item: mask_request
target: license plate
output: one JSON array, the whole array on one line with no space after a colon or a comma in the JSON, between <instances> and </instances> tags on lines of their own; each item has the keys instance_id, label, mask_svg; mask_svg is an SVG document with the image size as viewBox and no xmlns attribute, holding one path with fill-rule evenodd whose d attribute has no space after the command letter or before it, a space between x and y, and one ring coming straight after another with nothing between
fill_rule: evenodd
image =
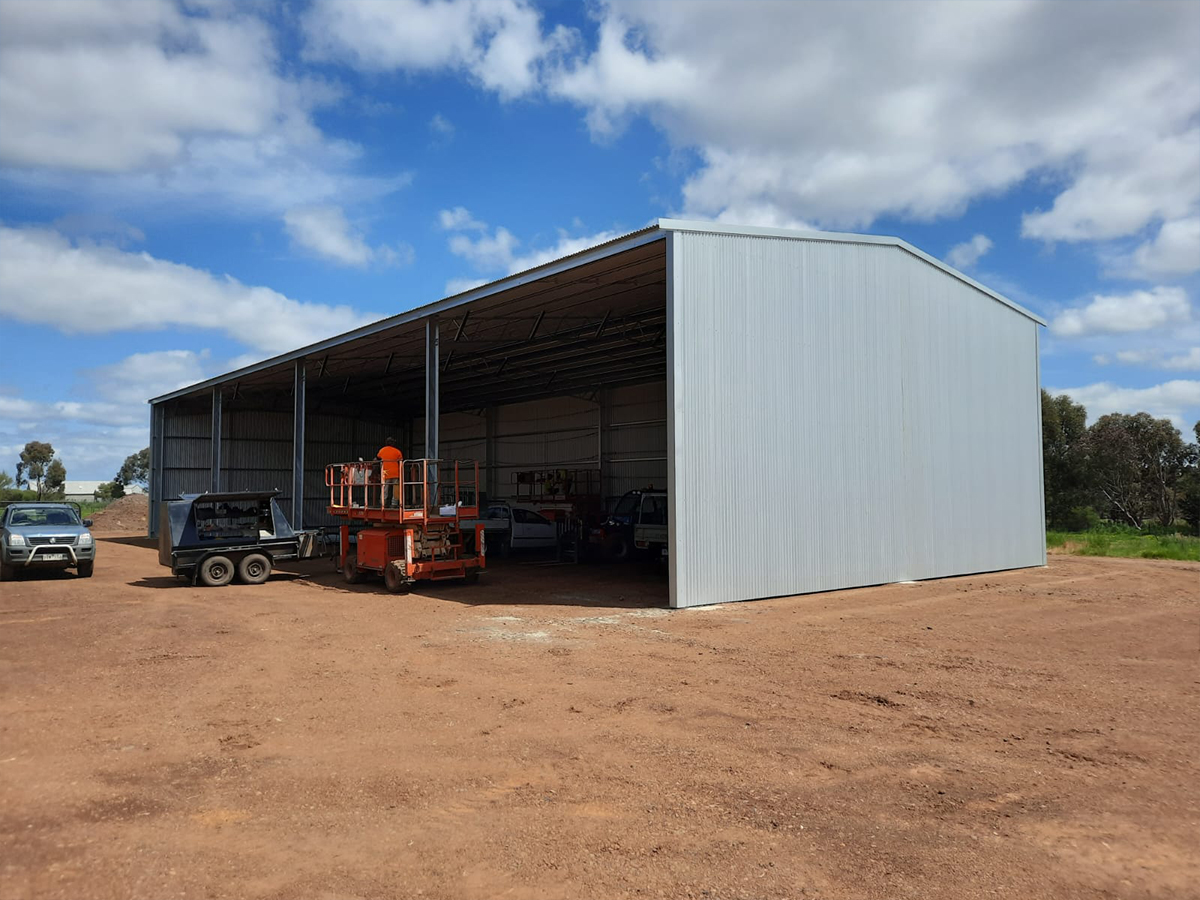
<instances>
[{"instance_id":1,"label":"license plate","mask_svg":"<svg viewBox=\"0 0 1200 900\"><path fill-rule=\"evenodd\" d=\"M47 553L41 555L41 559L48 561L66 561L68 557L66 553Z\"/></svg>"}]
</instances>

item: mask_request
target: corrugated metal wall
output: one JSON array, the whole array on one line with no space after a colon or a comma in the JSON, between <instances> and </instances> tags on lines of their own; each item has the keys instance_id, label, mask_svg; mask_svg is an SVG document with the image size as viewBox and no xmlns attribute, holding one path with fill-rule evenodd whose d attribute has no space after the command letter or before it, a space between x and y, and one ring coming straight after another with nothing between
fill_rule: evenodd
<instances>
[{"instance_id":1,"label":"corrugated metal wall","mask_svg":"<svg viewBox=\"0 0 1200 900\"><path fill-rule=\"evenodd\" d=\"M208 490L211 483L211 412L187 412L174 409L166 403L163 416L162 459L161 473L162 483L161 499L177 498L181 493L196 493Z\"/></svg>"},{"instance_id":2,"label":"corrugated metal wall","mask_svg":"<svg viewBox=\"0 0 1200 900\"><path fill-rule=\"evenodd\" d=\"M603 474L605 494L610 502L631 488L666 484L666 430L665 381L606 390L594 402L578 397L560 397L498 407L491 411L456 412L443 415L440 424L441 456L446 459L478 459L483 479L491 462L491 497L515 497L515 471L595 467L601 408L604 416ZM282 509L291 509L292 411L240 409L226 405L222 415L221 490L279 489ZM411 458L423 455L424 419L384 424L347 416L309 413L305 431L305 528L341 524L326 513L328 491L324 483L324 468L328 463L373 458L388 436L394 437ZM211 487L211 412L176 412L170 402L163 403L163 498L206 491Z\"/></svg>"},{"instance_id":3,"label":"corrugated metal wall","mask_svg":"<svg viewBox=\"0 0 1200 900\"><path fill-rule=\"evenodd\" d=\"M670 255L673 421L672 605L688 606L1044 564L1036 322L895 246L677 232Z\"/></svg>"},{"instance_id":4,"label":"corrugated metal wall","mask_svg":"<svg viewBox=\"0 0 1200 900\"><path fill-rule=\"evenodd\" d=\"M515 474L520 471L596 467L598 450L602 453L601 468L605 495L610 503L628 490L649 484L666 485L666 392L665 381L607 389L592 400L571 396L543 399L497 407L492 411L465 412L442 415L439 425L440 456L445 459L478 459L491 481L487 491L492 498L516 497ZM414 421L415 453L422 453L423 419Z\"/></svg>"}]
</instances>

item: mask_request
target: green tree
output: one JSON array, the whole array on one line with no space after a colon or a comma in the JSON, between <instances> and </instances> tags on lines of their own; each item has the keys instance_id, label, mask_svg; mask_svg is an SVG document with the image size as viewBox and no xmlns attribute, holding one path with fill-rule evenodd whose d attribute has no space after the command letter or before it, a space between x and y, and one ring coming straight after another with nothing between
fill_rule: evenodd
<instances>
[{"instance_id":1,"label":"green tree","mask_svg":"<svg viewBox=\"0 0 1200 900\"><path fill-rule=\"evenodd\" d=\"M37 441L29 441L20 454L20 464L17 471L22 472L27 481L36 483L37 499L43 498L44 489L42 483L46 474L47 469L54 457L54 450L51 444Z\"/></svg>"},{"instance_id":2,"label":"green tree","mask_svg":"<svg viewBox=\"0 0 1200 900\"><path fill-rule=\"evenodd\" d=\"M1193 532L1200 535L1200 420L1193 425L1193 430L1196 440L1190 447L1190 462L1177 484L1177 492L1180 516L1190 525Z\"/></svg>"},{"instance_id":3,"label":"green tree","mask_svg":"<svg viewBox=\"0 0 1200 900\"><path fill-rule=\"evenodd\" d=\"M1101 417L1088 431L1084 446L1087 473L1094 488L1102 496L1112 515L1140 529L1147 518L1154 517L1163 525L1172 525L1178 512L1177 486L1189 463L1190 451L1176 428L1167 419L1154 419L1149 413L1142 412L1131 415L1117 413Z\"/></svg>"},{"instance_id":4,"label":"green tree","mask_svg":"<svg viewBox=\"0 0 1200 900\"><path fill-rule=\"evenodd\" d=\"M47 465L43 483L44 488L43 493L45 497L61 499L65 492L66 470L64 465L60 459L55 458Z\"/></svg>"},{"instance_id":5,"label":"green tree","mask_svg":"<svg viewBox=\"0 0 1200 900\"><path fill-rule=\"evenodd\" d=\"M115 480L123 485L137 484L145 487L149 480L150 456L149 447L127 457L116 475Z\"/></svg>"},{"instance_id":6,"label":"green tree","mask_svg":"<svg viewBox=\"0 0 1200 900\"><path fill-rule=\"evenodd\" d=\"M14 478L5 471L0 471L0 490L6 490L14 486Z\"/></svg>"},{"instance_id":7,"label":"green tree","mask_svg":"<svg viewBox=\"0 0 1200 900\"><path fill-rule=\"evenodd\" d=\"M1055 527L1063 527L1071 518L1072 509L1090 504L1083 446L1087 432L1085 408L1065 394L1053 397L1043 389L1041 393L1045 510L1048 523Z\"/></svg>"},{"instance_id":8,"label":"green tree","mask_svg":"<svg viewBox=\"0 0 1200 900\"><path fill-rule=\"evenodd\" d=\"M98 499L105 500L112 500L125 496L124 486L118 481L101 483L98 487L96 493Z\"/></svg>"}]
</instances>

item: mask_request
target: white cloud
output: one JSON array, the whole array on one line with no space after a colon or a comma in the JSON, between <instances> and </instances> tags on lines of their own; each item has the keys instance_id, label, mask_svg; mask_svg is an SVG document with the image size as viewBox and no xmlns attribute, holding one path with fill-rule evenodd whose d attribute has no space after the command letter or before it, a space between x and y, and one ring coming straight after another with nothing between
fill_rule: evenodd
<instances>
[{"instance_id":1,"label":"white cloud","mask_svg":"<svg viewBox=\"0 0 1200 900\"><path fill-rule=\"evenodd\" d=\"M318 60L344 62L367 71L379 72L396 70L414 73L447 70L465 72L486 88L507 99L525 94L537 88L539 62L565 39L565 30L543 37L539 13L523 0L360 0L349 4L338 0L317 0L304 16L307 57Z\"/></svg>"},{"instance_id":2,"label":"white cloud","mask_svg":"<svg viewBox=\"0 0 1200 900\"><path fill-rule=\"evenodd\" d=\"M447 142L453 139L456 129L453 123L440 113L436 113L431 119L429 123L429 127L435 138L443 142Z\"/></svg>"},{"instance_id":3,"label":"white cloud","mask_svg":"<svg viewBox=\"0 0 1200 900\"><path fill-rule=\"evenodd\" d=\"M1191 347L1185 351L1173 354L1165 353L1158 348L1119 351L1114 354L1100 354L1093 357L1093 361L1099 365L1108 365L1113 363L1136 366L1143 366L1166 370L1181 371L1200 371L1200 347Z\"/></svg>"},{"instance_id":4,"label":"white cloud","mask_svg":"<svg viewBox=\"0 0 1200 900\"><path fill-rule=\"evenodd\" d=\"M519 252L521 241L507 229L500 226L490 233L487 224L474 219L468 210L460 206L452 210L442 210L440 218L443 229L461 232L465 230L480 232L476 238L462 233L453 234L448 241L451 252L471 263L473 267L481 271L495 273L500 277L533 268L547 262L567 256L611 240L622 235L617 231L604 231L588 235L574 237L560 231L557 243L549 247ZM468 289L463 285L478 286L469 279L453 279L446 284L448 292L452 287L458 288L453 293Z\"/></svg>"},{"instance_id":5,"label":"white cloud","mask_svg":"<svg viewBox=\"0 0 1200 900\"><path fill-rule=\"evenodd\" d=\"M361 152L354 143L328 139L313 122L313 110L337 101L341 91L327 82L286 72L267 23L235 4L188 12L165 0L140 0L136 3L11 1L0 3L0 161L8 179L33 189L93 195L108 208L151 202L176 203L181 197L200 204L276 212L291 206L382 194L402 186L408 178L360 178L350 174Z\"/></svg>"},{"instance_id":6,"label":"white cloud","mask_svg":"<svg viewBox=\"0 0 1200 900\"><path fill-rule=\"evenodd\" d=\"M447 281L445 288L446 296L450 297L471 290L484 284L488 283L486 279L474 278L466 277L468 278L454 278Z\"/></svg>"},{"instance_id":7,"label":"white cloud","mask_svg":"<svg viewBox=\"0 0 1200 900\"><path fill-rule=\"evenodd\" d=\"M216 367L208 350L163 350L136 353L116 363L95 368L83 374L99 397L114 403L141 405L151 398L206 379L216 372Z\"/></svg>"},{"instance_id":8,"label":"white cloud","mask_svg":"<svg viewBox=\"0 0 1200 900\"><path fill-rule=\"evenodd\" d=\"M348 307L295 301L269 288L245 285L229 276L217 276L200 269L110 247L73 244L51 229L0 227L0 313L21 322L49 325L69 334L159 329L173 325L222 331L247 346L266 353L279 353L364 324L371 318Z\"/></svg>"},{"instance_id":9,"label":"white cloud","mask_svg":"<svg viewBox=\"0 0 1200 900\"><path fill-rule=\"evenodd\" d=\"M993 245L991 239L982 234L976 234L969 240L953 246L946 255L945 260L951 266L963 270L972 268L982 256L989 252Z\"/></svg>"},{"instance_id":10,"label":"white cloud","mask_svg":"<svg viewBox=\"0 0 1200 900\"><path fill-rule=\"evenodd\" d=\"M1086 407L1089 425L1104 414L1117 412L1124 413L1148 412L1156 418L1168 418L1177 428L1190 430L1191 423L1200 411L1200 380L1173 380L1146 388L1127 388L1104 382L1079 387L1047 388L1053 394L1066 394Z\"/></svg>"},{"instance_id":11,"label":"white cloud","mask_svg":"<svg viewBox=\"0 0 1200 900\"><path fill-rule=\"evenodd\" d=\"M632 115L647 115L677 147L696 148L702 164L684 186L685 213L713 217L730 208L775 208L779 215L830 227L864 227L882 215L919 219L957 215L974 199L1004 191L1035 175L1059 187L1049 211L1030 211L1024 231L1042 240L1100 239L1133 234L1154 222L1193 214L1200 197L1200 137L1194 122L1199 108L1200 8L1193 4L1089 4L1086 10L1064 3L766 4L749 11L745 2L640 2L611 0L601 11L597 46L548 68L547 92L581 105L595 137L607 140Z\"/></svg>"},{"instance_id":12,"label":"white cloud","mask_svg":"<svg viewBox=\"0 0 1200 900\"><path fill-rule=\"evenodd\" d=\"M1121 295L1096 295L1084 306L1064 310L1051 321L1050 330L1060 337L1082 337L1101 334L1116 334L1143 331L1189 321L1192 312L1185 291L1176 287L1157 287L1150 290L1139 290Z\"/></svg>"},{"instance_id":13,"label":"white cloud","mask_svg":"<svg viewBox=\"0 0 1200 900\"><path fill-rule=\"evenodd\" d=\"M1189 275L1200 269L1200 215L1188 218L1165 222L1155 237L1139 246L1125 265L1123 274L1148 280Z\"/></svg>"},{"instance_id":14,"label":"white cloud","mask_svg":"<svg viewBox=\"0 0 1200 900\"><path fill-rule=\"evenodd\" d=\"M350 224L341 208L336 206L319 206L289 210L283 215L285 227L294 244L313 253L317 256L344 265L362 268L374 263L385 265L403 265L411 262L414 254L411 246L402 243L393 248L386 245L371 247Z\"/></svg>"},{"instance_id":15,"label":"white cloud","mask_svg":"<svg viewBox=\"0 0 1200 900\"><path fill-rule=\"evenodd\" d=\"M469 211L465 207L459 206L452 209L442 209L439 214L439 225L444 230L466 231L467 230L484 231L488 228L486 224L473 218Z\"/></svg>"}]
</instances>

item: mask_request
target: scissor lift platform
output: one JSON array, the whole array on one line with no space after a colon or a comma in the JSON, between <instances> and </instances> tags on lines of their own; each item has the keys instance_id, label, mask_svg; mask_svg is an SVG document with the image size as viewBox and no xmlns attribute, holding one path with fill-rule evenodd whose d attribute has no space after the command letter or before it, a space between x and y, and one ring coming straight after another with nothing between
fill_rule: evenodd
<instances>
[{"instance_id":1,"label":"scissor lift platform","mask_svg":"<svg viewBox=\"0 0 1200 900\"><path fill-rule=\"evenodd\" d=\"M473 583L487 564L483 524L479 520L478 461L418 459L399 462L400 478L386 479L380 461L329 464L326 468L326 484L330 491L329 514L348 520L340 527L339 566L347 583L360 583L371 573L381 574L388 589L396 594L408 591L416 581L461 579ZM367 526L356 533L356 547L351 549L350 522L361 522Z\"/></svg>"}]
</instances>

